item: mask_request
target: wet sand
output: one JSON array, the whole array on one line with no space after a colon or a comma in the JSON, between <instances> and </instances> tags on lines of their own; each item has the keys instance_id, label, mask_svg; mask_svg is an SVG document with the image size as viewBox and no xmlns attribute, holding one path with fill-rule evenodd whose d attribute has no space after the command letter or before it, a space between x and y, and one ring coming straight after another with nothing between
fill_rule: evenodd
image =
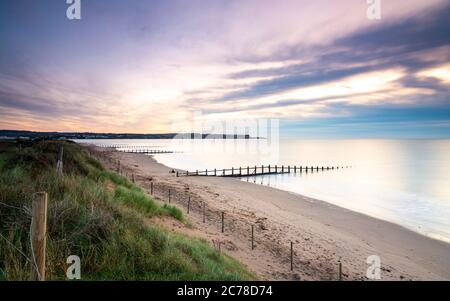
<instances>
[{"instance_id":1,"label":"wet sand","mask_svg":"<svg viewBox=\"0 0 450 301\"><path fill-rule=\"evenodd\" d=\"M429 238L397 225L329 204L325 202L269 187L245 182L235 178L205 177L176 177L170 168L158 163L149 155L121 153L112 150L90 146L92 153L111 169L116 169L116 160L120 160L124 175L134 174L137 183L149 193L153 181L153 197L162 202L168 202L168 190L171 189L171 202L182 209L193 225L192 229L170 220L159 219L153 222L162 224L174 231L204 238L212 242L224 252L236 258L256 273L262 280L338 280L338 262L342 262L342 280L367 280L366 272L369 265L366 261L369 255L378 255L381 260L381 280L450 280L450 244ZM292 241L294 250L294 270L290 271L290 245ZM251 225L254 225L255 249L251 249ZM225 231L221 234L221 212L224 212ZM204 201L206 210L206 223L203 223L202 206ZM188 196L191 196L190 214L187 215Z\"/></svg>"}]
</instances>

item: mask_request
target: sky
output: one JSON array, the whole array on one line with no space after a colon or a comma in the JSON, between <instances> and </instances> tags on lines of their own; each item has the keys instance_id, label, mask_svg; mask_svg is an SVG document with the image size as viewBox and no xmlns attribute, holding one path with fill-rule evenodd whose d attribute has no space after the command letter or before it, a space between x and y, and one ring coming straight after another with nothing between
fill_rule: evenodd
<instances>
[{"instance_id":1,"label":"sky","mask_svg":"<svg viewBox=\"0 0 450 301\"><path fill-rule=\"evenodd\" d=\"M319 138L450 138L450 2L439 0L380 0L381 19L370 19L367 15L368 5L366 0L207 0L81 0L81 20L69 20L65 14L68 7L65 0L0 0L0 129L47 131L69 131L155 133L184 131L179 126L196 118L211 121L279 119L281 136Z\"/></svg>"}]
</instances>

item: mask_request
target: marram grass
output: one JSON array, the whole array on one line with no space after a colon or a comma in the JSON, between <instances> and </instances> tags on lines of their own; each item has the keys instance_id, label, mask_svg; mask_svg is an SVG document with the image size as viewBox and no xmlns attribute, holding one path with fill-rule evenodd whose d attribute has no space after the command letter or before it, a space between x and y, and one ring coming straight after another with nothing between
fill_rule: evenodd
<instances>
[{"instance_id":1,"label":"marram grass","mask_svg":"<svg viewBox=\"0 0 450 301\"><path fill-rule=\"evenodd\" d=\"M167 205L161 206L153 200L139 187L117 174L107 170L97 161L89 157L81 147L73 143L56 141L27 142L16 142L6 141L0 143L0 203L0 259L0 280L30 280L31 266L24 255L30 258L29 234L31 202L33 193L39 191L45 191L49 194L46 280L66 280L67 259L68 255L78 255L81 260L81 280L242 280L253 279L256 277L235 260L218 252L205 240L189 238L180 234L174 234L143 220L156 216L169 216L185 222L182 212L176 207ZM64 145L64 177L58 177L55 169L58 150L60 145Z\"/></svg>"}]
</instances>

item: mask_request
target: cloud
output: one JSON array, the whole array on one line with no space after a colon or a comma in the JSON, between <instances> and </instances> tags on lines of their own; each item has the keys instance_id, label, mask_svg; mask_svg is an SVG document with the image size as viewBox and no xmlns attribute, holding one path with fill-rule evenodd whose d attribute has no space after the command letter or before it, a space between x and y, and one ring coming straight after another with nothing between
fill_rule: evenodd
<instances>
[{"instance_id":1,"label":"cloud","mask_svg":"<svg viewBox=\"0 0 450 301\"><path fill-rule=\"evenodd\" d=\"M42 5L33 4L32 10L21 1L0 5L0 25L8 30L0 32L0 117L0 127L21 127L46 130L90 130L128 132L161 132L169 130L172 120L191 116L195 110L202 111L206 118L275 117L291 122L324 122L325 118L341 117L352 121L365 111L361 108L403 107L412 121L417 117L409 108L420 106L448 106L449 98L448 65L450 61L450 5L445 1L383 1L381 21L371 21L366 18L366 1L310 1L284 0L280 3L266 0L226 1L177 0L165 1L114 1L91 1L83 4L83 19L78 24L64 19L64 5L56 5L51 1L42 1Z\"/></svg>"}]
</instances>

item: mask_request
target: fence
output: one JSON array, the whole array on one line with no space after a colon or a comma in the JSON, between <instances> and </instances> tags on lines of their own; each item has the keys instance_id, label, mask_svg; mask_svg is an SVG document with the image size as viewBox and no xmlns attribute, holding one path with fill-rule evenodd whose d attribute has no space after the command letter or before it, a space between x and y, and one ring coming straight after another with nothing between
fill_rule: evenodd
<instances>
[{"instance_id":1,"label":"fence","mask_svg":"<svg viewBox=\"0 0 450 301\"><path fill-rule=\"evenodd\" d=\"M195 195L188 193L169 184L161 183L142 177L138 177L132 173L126 173L127 177L133 181L150 182L150 195L155 198L163 202L174 203L182 206L188 215L196 214L202 224L214 225L217 229L217 233L235 232L233 234L239 237L235 231L238 228L242 229L247 228L246 236L241 238L248 241L248 248L252 251L259 246L268 246L269 243L259 240L256 224L246 224L243 222L225 214L224 210L210 208L205 201L197 199ZM297 259L296 244L288 240L285 244L281 243L278 247L278 251L286 260L286 269L295 272L299 267L300 260ZM279 172L309 172L325 170L335 170L345 168L351 168L351 166L337 167L339 166L329 167L313 167L263 166L258 167L264 172L277 170ZM334 276L331 275L333 279L341 281L343 277L341 260L339 259L334 265ZM124 174L120 161L113 161L110 157L99 152L99 157L119 166L119 174ZM216 240L212 244L220 251L222 247L221 242ZM224 170L227 171L240 171L233 168ZM206 175L210 175L209 171L205 171Z\"/></svg>"},{"instance_id":2,"label":"fence","mask_svg":"<svg viewBox=\"0 0 450 301\"><path fill-rule=\"evenodd\" d=\"M178 189L167 183L150 181L150 195L156 199L166 203L176 204L183 208L188 216L195 215L200 222L200 229L202 224L212 225L216 228L218 234L222 233L233 232L233 235L248 241L248 247L251 252L258 247L268 246L269 242L262 242L258 236L262 231L257 231L256 223L248 224L238 219L236 219L231 215L227 215L224 210L209 207L206 201L197 198L195 194L187 193L180 188ZM278 245L278 251L286 260L286 269L292 272L300 268L301 262L297 257L296 246L298 245L291 241L287 241L287 243ZM335 265L335 273L333 279L342 281L342 262L339 260ZM223 243L219 240L213 240L213 246L219 251L223 251ZM247 234L242 236L242 229L248 228ZM142 177L139 179L144 182L149 180ZM137 176L133 176L137 181ZM241 231L236 231L238 227Z\"/></svg>"},{"instance_id":3,"label":"fence","mask_svg":"<svg viewBox=\"0 0 450 301\"><path fill-rule=\"evenodd\" d=\"M6 241L9 245L29 262L31 266L31 279L37 281L45 281L46 251L46 239L47 217L47 211L48 197L46 192L39 192L34 194L32 205L31 213L23 208L16 207L0 202L0 206L4 206L22 211L31 217L29 233L30 249L31 253L30 256L26 255L23 251L16 247L14 243L10 241L0 233L0 238Z\"/></svg>"},{"instance_id":4,"label":"fence","mask_svg":"<svg viewBox=\"0 0 450 301\"><path fill-rule=\"evenodd\" d=\"M168 202L177 201L180 205L184 205L188 215L195 214L199 215L203 224L209 224L218 226L218 230L222 233L234 231L241 223L240 228L248 227L248 233L244 239L249 241L249 249L253 251L258 245L257 231L255 231L255 224L246 224L225 214L226 211L209 208L204 200L200 201L190 194L180 193L177 189L162 183L158 186L154 181L150 181L150 194L154 197L163 201L167 200ZM0 233L0 238L4 240L23 256L31 265L32 269L31 274L33 280L45 281L46 261L46 246L47 216L48 196L46 192L39 192L34 194L33 199L31 212L24 211L31 216L30 229L29 233L30 239L30 243L31 257L28 256ZM296 260L295 255L294 244L291 240L289 243L289 267L292 272L296 267ZM337 279L342 281L342 263L340 259L337 264ZM58 165L57 172L62 174L62 147L58 156L58 162L61 161ZM97 152L98 157L113 162L110 158ZM17 209L24 210L23 208L16 207L0 202L0 206L12 207ZM213 243L220 252L221 249L221 242L219 241ZM122 174L123 170L120 161L118 161L118 172ZM130 172L131 179L134 183L138 178ZM280 250L284 250L285 245L279 245ZM88 156L93 156L89 151ZM263 245L262 241L259 245Z\"/></svg>"}]
</instances>

